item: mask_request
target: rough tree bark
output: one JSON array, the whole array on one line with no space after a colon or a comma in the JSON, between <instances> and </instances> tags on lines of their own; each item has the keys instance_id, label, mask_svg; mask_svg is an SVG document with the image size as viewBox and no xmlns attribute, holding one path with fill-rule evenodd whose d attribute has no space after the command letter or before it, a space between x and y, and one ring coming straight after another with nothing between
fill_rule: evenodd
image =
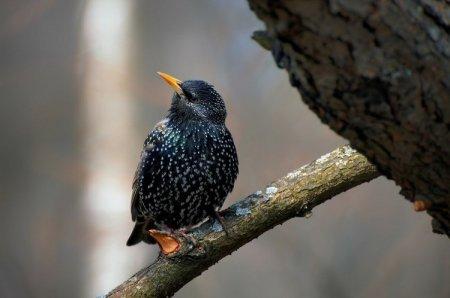
<instances>
[{"instance_id":1,"label":"rough tree bark","mask_svg":"<svg viewBox=\"0 0 450 298\"><path fill-rule=\"evenodd\" d=\"M365 157L348 146L344 146L293 172L273 183L263 190L255 193L233 205L222 213L229 235L225 234L218 222L210 220L189 233L195 241L180 235L176 236L181 246L181 250L166 256L161 253L155 262L148 267L141 270L128 280L105 296L110 297L165 297L173 295L180 288L214 264L240 247L254 239L266 231L292 218L308 216L313 208L340 193L362 183L369 181L379 176L375 166L368 162Z\"/></svg>"},{"instance_id":2,"label":"rough tree bark","mask_svg":"<svg viewBox=\"0 0 450 298\"><path fill-rule=\"evenodd\" d=\"M256 32L254 37L262 46L271 51L278 66L288 71L292 85L300 91L302 98L321 120L346 139L376 165L380 172L401 186L403 195L410 201L424 200L433 219L433 231L450 235L450 20L450 2L430 0L398 0L394 1L368 0L341 0L291 1L249 0L250 7L265 24L267 30Z\"/></svg>"}]
</instances>

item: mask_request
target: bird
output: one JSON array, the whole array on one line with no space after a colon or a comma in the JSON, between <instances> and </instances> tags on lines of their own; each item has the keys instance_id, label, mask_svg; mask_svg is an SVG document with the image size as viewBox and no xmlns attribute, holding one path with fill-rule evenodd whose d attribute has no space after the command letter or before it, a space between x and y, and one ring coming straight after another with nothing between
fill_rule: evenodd
<instances>
[{"instance_id":1,"label":"bird","mask_svg":"<svg viewBox=\"0 0 450 298\"><path fill-rule=\"evenodd\" d=\"M227 233L219 212L228 194L232 191L239 172L237 151L232 136L225 123L227 113L224 100L211 84L201 80L188 80L182 81L166 73L157 73L174 91L167 117L157 123L149 133L144 143L132 186L131 205L131 218L136 223L127 242L129 247L142 241L149 244L155 244L156 240L149 235L148 230L153 229L171 232L188 229L210 218L217 219Z\"/></svg>"}]
</instances>

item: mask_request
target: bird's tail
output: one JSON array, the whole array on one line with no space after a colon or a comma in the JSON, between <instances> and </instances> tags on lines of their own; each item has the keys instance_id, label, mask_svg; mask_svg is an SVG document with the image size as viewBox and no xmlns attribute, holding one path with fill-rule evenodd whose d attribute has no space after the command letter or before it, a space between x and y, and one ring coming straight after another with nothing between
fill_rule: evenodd
<instances>
[{"instance_id":1,"label":"bird's tail","mask_svg":"<svg viewBox=\"0 0 450 298\"><path fill-rule=\"evenodd\" d=\"M154 223L150 220L146 220L148 221L136 221L135 225L127 242L127 246L132 246L141 242L142 241L149 244L156 244L156 243L155 239L148 234L148 230L151 229L155 228L155 227Z\"/></svg>"}]
</instances>

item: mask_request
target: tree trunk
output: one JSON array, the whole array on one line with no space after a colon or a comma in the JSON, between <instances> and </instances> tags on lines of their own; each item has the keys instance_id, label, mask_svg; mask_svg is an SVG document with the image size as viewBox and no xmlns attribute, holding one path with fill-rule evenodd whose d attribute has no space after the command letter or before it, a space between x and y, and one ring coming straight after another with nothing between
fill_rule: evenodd
<instances>
[{"instance_id":1,"label":"tree trunk","mask_svg":"<svg viewBox=\"0 0 450 298\"><path fill-rule=\"evenodd\" d=\"M450 36L450 2L429 0L365 1L342 0L292 1L249 0L250 7L265 24L268 30L256 32L254 37L262 46L271 51L278 66L289 71L291 84L300 91L302 98L321 120L346 139L378 167L380 172L401 186L403 195L410 201L423 201L433 219L433 231L450 235Z\"/></svg>"}]
</instances>

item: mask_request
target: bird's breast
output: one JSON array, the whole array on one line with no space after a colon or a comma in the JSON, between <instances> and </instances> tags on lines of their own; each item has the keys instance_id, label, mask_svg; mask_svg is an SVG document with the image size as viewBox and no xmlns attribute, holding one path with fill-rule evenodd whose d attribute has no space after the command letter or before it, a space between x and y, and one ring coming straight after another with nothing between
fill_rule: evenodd
<instances>
[{"instance_id":1,"label":"bird's breast","mask_svg":"<svg viewBox=\"0 0 450 298\"><path fill-rule=\"evenodd\" d=\"M143 205L155 216L175 216L187 221L193 221L211 206L221 206L227 194L232 190L237 174L237 157L231 136L227 130L220 127L206 127L201 125L188 127L169 127L163 132L151 153L146 156L147 160L142 173L142 185Z\"/></svg>"}]
</instances>

